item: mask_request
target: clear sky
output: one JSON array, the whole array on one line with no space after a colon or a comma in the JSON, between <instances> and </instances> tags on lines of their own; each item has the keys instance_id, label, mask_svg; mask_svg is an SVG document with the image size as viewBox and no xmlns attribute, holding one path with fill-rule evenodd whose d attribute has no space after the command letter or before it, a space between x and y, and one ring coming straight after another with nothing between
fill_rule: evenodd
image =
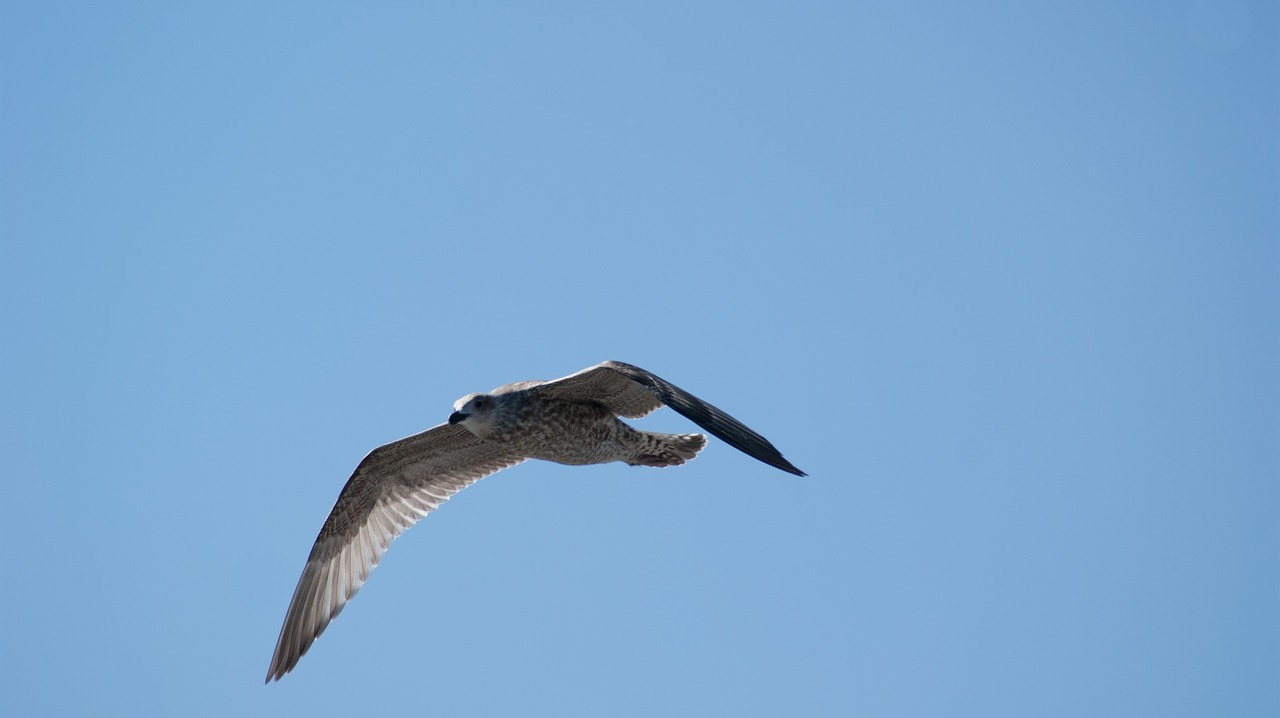
<instances>
[{"instance_id":1,"label":"clear sky","mask_svg":"<svg viewBox=\"0 0 1280 718\"><path fill-rule=\"evenodd\" d=\"M5 458L0 693L11 716L439 715L444 716L1276 716L1280 711L1280 16L1277 2L575 3L6 3L0 10L0 440ZM456 397L516 380L559 377L607 358L639 364L723 407L772 440L809 478L779 473L718 442L679 470L525 464L469 488L398 541L358 597L282 683L262 683L287 604L315 534L353 467L369 449L444 421ZM637 423L647 429L688 432L691 423L667 410Z\"/></svg>"}]
</instances>

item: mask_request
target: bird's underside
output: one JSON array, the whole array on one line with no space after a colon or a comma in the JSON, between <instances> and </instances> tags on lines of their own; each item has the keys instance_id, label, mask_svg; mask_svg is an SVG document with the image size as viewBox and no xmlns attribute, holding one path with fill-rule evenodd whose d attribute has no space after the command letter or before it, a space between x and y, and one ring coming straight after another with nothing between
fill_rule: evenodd
<instances>
[{"instance_id":1,"label":"bird's underside","mask_svg":"<svg viewBox=\"0 0 1280 718\"><path fill-rule=\"evenodd\" d=\"M459 400L448 422L374 450L357 466L319 532L289 606L267 676L268 682L289 672L362 585L394 539L458 491L488 475L528 459L542 459L565 464L593 464L620 461L639 466L672 466L684 463L704 447L707 439L699 434L662 434L637 430L618 418L639 418L666 404L711 434L766 464L799 476L806 475L785 459L771 443L726 413L652 374L629 364L609 361L557 380L512 383L485 394L471 394Z\"/></svg>"}]
</instances>

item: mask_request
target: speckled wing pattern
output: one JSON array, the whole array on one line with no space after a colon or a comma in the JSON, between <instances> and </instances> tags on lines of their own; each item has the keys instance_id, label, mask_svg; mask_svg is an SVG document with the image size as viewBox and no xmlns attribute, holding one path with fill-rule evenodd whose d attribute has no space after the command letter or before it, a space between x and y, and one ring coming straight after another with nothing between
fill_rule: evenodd
<instances>
[{"instance_id":1,"label":"speckled wing pattern","mask_svg":"<svg viewBox=\"0 0 1280 718\"><path fill-rule=\"evenodd\" d=\"M631 366L613 362L605 362L562 378L546 382L541 382L531 389L539 396L566 401L586 401L599 402L619 416L626 418L640 418L665 405L660 398L641 384L614 369L611 365Z\"/></svg>"},{"instance_id":2,"label":"speckled wing pattern","mask_svg":"<svg viewBox=\"0 0 1280 718\"><path fill-rule=\"evenodd\" d=\"M632 418L643 416L663 405L670 407L710 433L743 452L769 465L798 476L807 475L790 463L768 440L725 412L644 369L623 362L608 361L538 387L537 392L549 398L599 401L621 416Z\"/></svg>"},{"instance_id":3,"label":"speckled wing pattern","mask_svg":"<svg viewBox=\"0 0 1280 718\"><path fill-rule=\"evenodd\" d=\"M291 670L362 585L395 538L462 489L484 477L525 460L496 444L483 442L462 426L444 424L376 449L361 462L345 486L318 535L288 609L267 676L267 682L279 679Z\"/></svg>"}]
</instances>

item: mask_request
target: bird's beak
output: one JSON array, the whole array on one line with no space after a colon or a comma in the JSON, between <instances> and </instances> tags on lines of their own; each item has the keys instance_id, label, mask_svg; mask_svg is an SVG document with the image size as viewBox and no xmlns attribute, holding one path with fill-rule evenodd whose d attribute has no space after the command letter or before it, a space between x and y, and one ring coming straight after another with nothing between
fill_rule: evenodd
<instances>
[{"instance_id":1,"label":"bird's beak","mask_svg":"<svg viewBox=\"0 0 1280 718\"><path fill-rule=\"evenodd\" d=\"M448 423L452 425L452 424L456 424L466 419L470 415L455 411L448 418Z\"/></svg>"}]
</instances>

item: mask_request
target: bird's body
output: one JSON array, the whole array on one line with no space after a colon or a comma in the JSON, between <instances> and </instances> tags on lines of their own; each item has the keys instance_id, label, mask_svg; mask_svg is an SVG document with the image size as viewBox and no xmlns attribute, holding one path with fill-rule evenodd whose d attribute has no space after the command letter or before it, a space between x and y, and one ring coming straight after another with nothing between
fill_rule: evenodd
<instances>
[{"instance_id":1,"label":"bird's body","mask_svg":"<svg viewBox=\"0 0 1280 718\"><path fill-rule=\"evenodd\" d=\"M550 398L537 391L538 382L521 382L518 390L471 396L459 402L460 411L453 416L479 438L500 445L525 458L545 460L568 465L587 465L622 461L634 465L658 466L677 465L693 457L706 443L701 435L677 435L640 431L620 420L612 409L601 402ZM470 405L472 412L460 413ZM482 404L480 409L473 408L476 403Z\"/></svg>"},{"instance_id":2,"label":"bird's body","mask_svg":"<svg viewBox=\"0 0 1280 718\"><path fill-rule=\"evenodd\" d=\"M606 362L558 380L519 382L459 399L447 423L373 450L356 468L320 531L292 599L267 676L268 681L287 674L360 587L395 537L458 491L485 476L530 458L572 465L624 462L640 466L675 466L693 458L707 443L702 434L665 434L636 430L618 417L638 418L666 404L743 452L785 471L802 476L768 441L722 411L646 371L620 362Z\"/></svg>"}]
</instances>

